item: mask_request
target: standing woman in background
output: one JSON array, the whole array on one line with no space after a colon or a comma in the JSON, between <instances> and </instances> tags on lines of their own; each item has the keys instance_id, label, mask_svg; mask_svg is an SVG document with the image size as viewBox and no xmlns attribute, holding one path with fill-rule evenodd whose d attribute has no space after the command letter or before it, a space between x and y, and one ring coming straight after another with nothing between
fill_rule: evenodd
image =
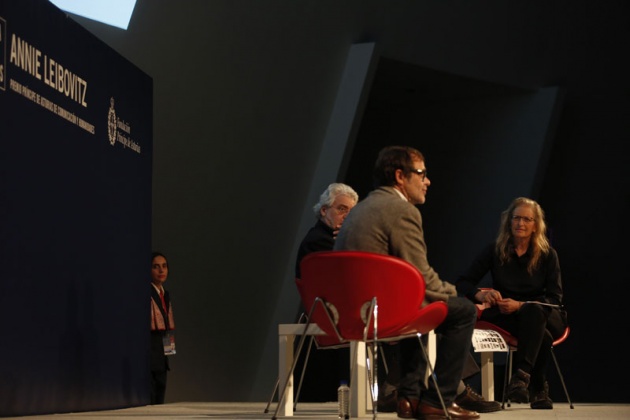
<instances>
[{"instance_id":1,"label":"standing woman in background","mask_svg":"<svg viewBox=\"0 0 630 420\"><path fill-rule=\"evenodd\" d=\"M151 273L151 322L150 365L151 377L150 404L164 404L167 376L167 371L170 370L167 356L175 353L174 337L172 331L175 327L169 293L163 286L168 276L168 263L166 257L162 253L156 252L152 253Z\"/></svg>"}]
</instances>

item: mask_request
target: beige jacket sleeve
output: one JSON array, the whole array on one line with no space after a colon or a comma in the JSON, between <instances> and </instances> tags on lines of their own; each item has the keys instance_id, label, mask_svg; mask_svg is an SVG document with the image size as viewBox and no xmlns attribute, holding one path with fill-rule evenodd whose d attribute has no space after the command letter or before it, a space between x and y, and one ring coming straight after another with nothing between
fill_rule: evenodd
<instances>
[{"instance_id":1,"label":"beige jacket sleeve","mask_svg":"<svg viewBox=\"0 0 630 420\"><path fill-rule=\"evenodd\" d=\"M336 240L335 249L358 250L373 252L395 256L405 260L417 267L424 277L426 285L425 301L447 300L451 296L456 296L456 290L455 286L440 279L437 272L429 265L427 258L427 249L424 238L420 211L413 205L405 200L391 187L380 187L369 194L367 198L354 207L344 222Z\"/></svg>"},{"instance_id":2,"label":"beige jacket sleeve","mask_svg":"<svg viewBox=\"0 0 630 420\"><path fill-rule=\"evenodd\" d=\"M390 239L392 254L405 260L417 267L424 277L426 285L426 300L431 301L442 300L446 300L451 296L456 296L457 294L455 286L448 282L441 280L438 274L428 262L427 253L427 247L424 238L421 213L417 208L409 203L404 202L403 210L398 218L394 219Z\"/></svg>"}]
</instances>

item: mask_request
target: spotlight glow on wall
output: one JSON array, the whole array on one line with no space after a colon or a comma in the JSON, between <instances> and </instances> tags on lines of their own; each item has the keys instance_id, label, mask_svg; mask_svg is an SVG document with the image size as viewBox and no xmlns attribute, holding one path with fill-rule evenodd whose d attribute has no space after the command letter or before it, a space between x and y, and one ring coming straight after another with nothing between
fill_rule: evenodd
<instances>
[{"instance_id":1,"label":"spotlight glow on wall","mask_svg":"<svg viewBox=\"0 0 630 420\"><path fill-rule=\"evenodd\" d=\"M137 0L49 0L55 5L66 12L81 16L123 29L127 29Z\"/></svg>"}]
</instances>

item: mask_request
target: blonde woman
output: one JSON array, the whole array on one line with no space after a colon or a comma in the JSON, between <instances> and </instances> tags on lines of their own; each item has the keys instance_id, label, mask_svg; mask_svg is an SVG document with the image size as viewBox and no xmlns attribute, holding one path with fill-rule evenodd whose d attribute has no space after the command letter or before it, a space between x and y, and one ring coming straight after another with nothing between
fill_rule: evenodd
<instances>
[{"instance_id":1,"label":"blonde woman","mask_svg":"<svg viewBox=\"0 0 630 420\"><path fill-rule=\"evenodd\" d=\"M552 341L562 335L566 326L566 314L561 309L563 293L558 255L547 240L544 213L537 201L521 197L515 199L501 215L500 229L495 243L489 245L457 281L458 292L478 303L485 303L489 307L482 312L481 319L496 324L518 337L518 350L515 354L514 372L507 390L509 400L523 404L529 402L532 409L553 409L553 404L548 395L548 387L546 383L546 373ZM492 288L480 290L477 285L487 273L491 274Z\"/></svg>"}]
</instances>

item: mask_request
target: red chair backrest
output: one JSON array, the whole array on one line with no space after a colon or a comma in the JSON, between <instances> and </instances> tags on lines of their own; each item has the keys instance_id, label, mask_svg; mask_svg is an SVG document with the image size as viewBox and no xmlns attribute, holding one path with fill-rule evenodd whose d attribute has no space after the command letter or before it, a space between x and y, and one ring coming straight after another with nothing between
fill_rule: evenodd
<instances>
[{"instance_id":1,"label":"red chair backrest","mask_svg":"<svg viewBox=\"0 0 630 420\"><path fill-rule=\"evenodd\" d=\"M554 347L560 344L565 341L568 337L570 333L570 328L571 327L567 326L564 331L562 335L559 338L555 339L553 343L552 344Z\"/></svg>"},{"instance_id":2,"label":"red chair backrest","mask_svg":"<svg viewBox=\"0 0 630 420\"><path fill-rule=\"evenodd\" d=\"M424 298L425 284L422 275L414 266L403 260L396 257L360 251L325 251L308 254L301 262L301 279L295 280L305 308L309 312L317 296L335 307L338 314L337 328L345 340L359 340L363 338L363 321L360 311L369 304L373 297L377 297L378 311L378 339L394 335L410 322L417 318ZM317 307L310 320L317 323L328 335L335 336L335 331L321 307ZM369 338L373 338L373 329L370 322Z\"/></svg>"}]
</instances>

